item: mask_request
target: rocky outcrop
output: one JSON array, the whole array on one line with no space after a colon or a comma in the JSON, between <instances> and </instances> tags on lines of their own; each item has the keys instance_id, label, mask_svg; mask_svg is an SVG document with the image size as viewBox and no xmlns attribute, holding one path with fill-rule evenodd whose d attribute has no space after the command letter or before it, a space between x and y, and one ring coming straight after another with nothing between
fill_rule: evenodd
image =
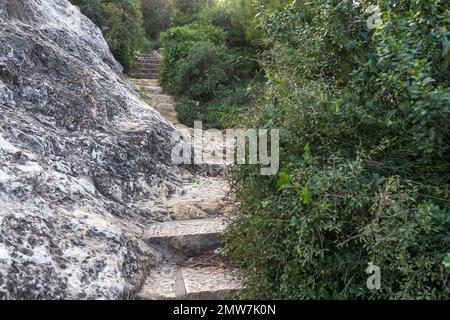
<instances>
[{"instance_id":1,"label":"rocky outcrop","mask_svg":"<svg viewBox=\"0 0 450 320\"><path fill-rule=\"evenodd\" d=\"M107 299L129 298L135 294L142 280L142 276L157 257L142 240L143 231L149 223L166 219L161 210L155 211L153 204L176 190L180 182L178 171L170 162L170 137L174 127L140 99L138 95L122 78L120 65L113 58L99 29L65 0L1 0L0 5L0 298L13 299L62 299L66 298Z\"/></svg>"}]
</instances>

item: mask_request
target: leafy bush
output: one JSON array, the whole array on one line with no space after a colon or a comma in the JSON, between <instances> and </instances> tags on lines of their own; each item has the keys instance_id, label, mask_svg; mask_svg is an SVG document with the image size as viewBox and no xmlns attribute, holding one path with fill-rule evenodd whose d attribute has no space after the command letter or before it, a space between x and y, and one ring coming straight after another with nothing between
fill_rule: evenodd
<instances>
[{"instance_id":1,"label":"leafy bush","mask_svg":"<svg viewBox=\"0 0 450 320\"><path fill-rule=\"evenodd\" d=\"M162 48L162 42L161 37L157 37L159 38L150 39L149 41L149 45L148 45L150 49L154 50L158 50Z\"/></svg>"},{"instance_id":2,"label":"leafy bush","mask_svg":"<svg viewBox=\"0 0 450 320\"><path fill-rule=\"evenodd\" d=\"M232 31L234 43L237 46L245 47L250 46L257 47L261 47L264 36L259 27L259 21L257 18L258 12L263 8L267 9L277 7L284 3L293 2L288 0L228 0L226 6L228 14L229 13L232 26Z\"/></svg>"},{"instance_id":3,"label":"leafy bush","mask_svg":"<svg viewBox=\"0 0 450 320\"><path fill-rule=\"evenodd\" d=\"M363 11L372 2L364 0L360 8L350 1L329 0L309 2L297 1L281 9L264 9L259 16L269 50L264 53L263 62L268 81L266 101L253 110L253 118L245 120L253 126L279 128L281 132L280 148L282 169L277 177L260 177L258 169L246 166L235 168L233 183L238 211L243 213L227 234L227 250L245 271L248 286L242 293L242 297L286 299L309 298L444 299L449 297L448 271L443 263L450 247L450 189L449 116L450 110L448 21L450 14L449 1L380 1L383 21L380 29L369 30L366 24L368 17ZM381 267L382 286L380 290L367 290L365 270L370 262Z\"/></svg>"},{"instance_id":4,"label":"leafy bush","mask_svg":"<svg viewBox=\"0 0 450 320\"><path fill-rule=\"evenodd\" d=\"M164 57L161 68L160 81L164 88L170 93L176 94L180 91L177 90L181 64L184 63L187 56L191 53L192 49L196 48L207 43L214 45L220 48L224 46L226 34L223 31L213 26L189 25L185 26L172 28L163 34L162 39L164 50Z\"/></svg>"},{"instance_id":5,"label":"leafy bush","mask_svg":"<svg viewBox=\"0 0 450 320\"><path fill-rule=\"evenodd\" d=\"M198 102L187 98L181 98L176 102L175 106L175 110L177 113L177 117L180 122L189 127L193 127L195 121L204 121L203 116L205 112L205 107Z\"/></svg>"},{"instance_id":6,"label":"leafy bush","mask_svg":"<svg viewBox=\"0 0 450 320\"><path fill-rule=\"evenodd\" d=\"M141 0L142 4L142 9L144 25L147 36L152 39L157 39L160 33L166 30L170 27L170 21L172 13L172 9L169 2L166 0Z\"/></svg>"},{"instance_id":7,"label":"leafy bush","mask_svg":"<svg viewBox=\"0 0 450 320\"><path fill-rule=\"evenodd\" d=\"M233 70L233 64L227 55L225 48L219 48L210 43L206 43L191 49L186 58L181 60L179 63L180 66L176 81L176 94L180 95L184 95L192 99L202 102L206 102L212 100L218 90L223 86L229 84Z\"/></svg>"},{"instance_id":8,"label":"leafy bush","mask_svg":"<svg viewBox=\"0 0 450 320\"><path fill-rule=\"evenodd\" d=\"M172 23L175 27L168 30L163 36L164 59L161 70L160 81L165 91L177 96L180 101L177 106L178 119L186 125L192 125L195 120L202 120L205 127L223 128L227 125L234 124L238 114L237 110L250 103L248 96L249 92L242 93L248 81L259 74L260 67L256 57L257 49L249 43L233 22L232 2L241 1L235 0L224 2L205 0L180 0L173 3L174 13ZM256 1L246 0L247 6Z\"/></svg>"},{"instance_id":9,"label":"leafy bush","mask_svg":"<svg viewBox=\"0 0 450 320\"><path fill-rule=\"evenodd\" d=\"M336 158L330 159L327 164L318 164L318 159L312 158L299 164L292 164L280 174L277 186L260 178L257 171L242 167L236 181L239 185L239 199L245 199L246 217L239 220L228 236L229 248L247 272L248 285L243 297L284 299L393 298L443 298L448 296L442 272L442 255L448 248L448 211L421 200L420 192L416 186L400 182L399 176L386 178L366 175L362 158L351 161ZM364 271L371 261L382 269L382 289L378 291L368 290L365 285L367 275ZM253 192L244 195L244 190Z\"/></svg>"},{"instance_id":10,"label":"leafy bush","mask_svg":"<svg viewBox=\"0 0 450 320\"><path fill-rule=\"evenodd\" d=\"M176 109L179 121L188 126L192 127L195 121L202 121L204 129L214 128L217 129L223 129L232 127L238 124L243 114L243 107L249 106L252 102L251 92L258 91L246 83L224 87L221 93L216 96L213 100L207 103L203 103L186 98L180 99L176 105Z\"/></svg>"},{"instance_id":11,"label":"leafy bush","mask_svg":"<svg viewBox=\"0 0 450 320\"><path fill-rule=\"evenodd\" d=\"M185 98L176 103L176 108L178 119L179 121L188 126L193 127L195 121L201 121L202 123L203 129L226 129L233 120L239 107L233 104L221 103L216 103L202 104L198 101L190 100Z\"/></svg>"},{"instance_id":12,"label":"leafy bush","mask_svg":"<svg viewBox=\"0 0 450 320\"><path fill-rule=\"evenodd\" d=\"M234 46L239 45L243 43L242 39L242 35L238 35L238 32L234 31L234 26L232 22L232 16L229 10L227 3L216 3L215 5L207 6L203 7L198 14L197 21L199 24L206 25L212 25L222 30L226 33L227 37L226 36L228 46Z\"/></svg>"},{"instance_id":13,"label":"leafy bush","mask_svg":"<svg viewBox=\"0 0 450 320\"><path fill-rule=\"evenodd\" d=\"M122 65L126 71L130 71L133 61L135 51L145 51L147 43L144 30L142 13L140 0L70 0L73 4L79 6L81 11L97 25L101 29L106 40L114 56Z\"/></svg>"},{"instance_id":14,"label":"leafy bush","mask_svg":"<svg viewBox=\"0 0 450 320\"><path fill-rule=\"evenodd\" d=\"M203 8L211 6L214 2L211 0L173 0L172 3L173 10L173 14L171 20L171 24L173 27L189 25L194 23L198 21L198 17L199 13Z\"/></svg>"}]
</instances>

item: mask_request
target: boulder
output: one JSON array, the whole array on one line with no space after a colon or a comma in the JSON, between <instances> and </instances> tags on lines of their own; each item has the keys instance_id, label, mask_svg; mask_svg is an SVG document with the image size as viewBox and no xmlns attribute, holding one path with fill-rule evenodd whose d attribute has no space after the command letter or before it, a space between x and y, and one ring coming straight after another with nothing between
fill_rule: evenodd
<instances>
[{"instance_id":1,"label":"boulder","mask_svg":"<svg viewBox=\"0 0 450 320\"><path fill-rule=\"evenodd\" d=\"M144 102L123 77L121 66L115 61L99 29L66 0L1 0L0 5L0 299L124 299L133 297L142 281L142 276L158 258L142 240L143 228L155 221L164 219L152 210L152 201L162 199L179 187L178 169L171 165L171 137L174 127Z\"/></svg>"}]
</instances>

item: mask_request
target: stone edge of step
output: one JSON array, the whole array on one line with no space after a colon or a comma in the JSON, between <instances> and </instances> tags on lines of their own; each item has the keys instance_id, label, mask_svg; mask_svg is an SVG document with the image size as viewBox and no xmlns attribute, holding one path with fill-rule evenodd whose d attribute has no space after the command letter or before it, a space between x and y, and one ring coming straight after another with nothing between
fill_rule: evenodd
<instances>
[{"instance_id":1,"label":"stone edge of step","mask_svg":"<svg viewBox=\"0 0 450 320\"><path fill-rule=\"evenodd\" d=\"M196 268L192 268L175 265L171 265L168 275L172 277L172 287L169 292L158 292L153 288L149 290L149 286L158 285L158 283L153 282L151 283L145 282L142 288L136 295L136 299L141 300L222 300L236 293L242 285L241 280L235 276L237 270L229 268L212 268L206 267ZM211 274L211 271L216 272L218 277L222 278L227 278L227 284L223 284L215 289L207 286L203 289L193 288L189 288L189 283L186 283L185 274L186 270L189 270L190 274L197 274L201 277L202 274ZM150 280L156 280L153 276ZM233 275L231 276L225 277L225 275Z\"/></svg>"}]
</instances>

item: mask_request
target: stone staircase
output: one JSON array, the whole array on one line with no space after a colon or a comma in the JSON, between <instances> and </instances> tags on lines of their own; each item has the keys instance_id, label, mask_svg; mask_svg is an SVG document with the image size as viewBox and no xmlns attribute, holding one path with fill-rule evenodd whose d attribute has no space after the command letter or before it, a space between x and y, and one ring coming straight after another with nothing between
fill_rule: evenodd
<instances>
[{"instance_id":1,"label":"stone staircase","mask_svg":"<svg viewBox=\"0 0 450 320\"><path fill-rule=\"evenodd\" d=\"M154 223L144 231L143 240L158 253L160 263L149 272L136 298L142 300L210 300L223 299L235 293L242 285L240 273L223 258L219 254L222 243L222 233L227 226L229 207L227 196L229 189L227 181L223 177L199 176L190 177L190 182L183 183L183 189L181 193L164 200L161 204L151 204L154 211L166 212L171 221ZM133 85L141 94L148 104L155 109L178 129L187 129L178 122L173 99L169 96L164 94L156 79L130 79Z\"/></svg>"},{"instance_id":2,"label":"stone staircase","mask_svg":"<svg viewBox=\"0 0 450 320\"><path fill-rule=\"evenodd\" d=\"M159 51L152 51L154 52L143 54L135 54L135 62L133 71L131 76L136 79L157 79L159 75L161 62L163 57Z\"/></svg>"},{"instance_id":3,"label":"stone staircase","mask_svg":"<svg viewBox=\"0 0 450 320\"><path fill-rule=\"evenodd\" d=\"M226 261L217 254L221 244L221 234L224 230L226 225L222 218L212 218L210 219L199 219L163 222L152 225L145 235L145 241L161 254L163 262L159 267L151 271L137 296L137 299L150 300L209 300L224 299L237 291L241 285L238 271L229 266Z\"/></svg>"}]
</instances>

